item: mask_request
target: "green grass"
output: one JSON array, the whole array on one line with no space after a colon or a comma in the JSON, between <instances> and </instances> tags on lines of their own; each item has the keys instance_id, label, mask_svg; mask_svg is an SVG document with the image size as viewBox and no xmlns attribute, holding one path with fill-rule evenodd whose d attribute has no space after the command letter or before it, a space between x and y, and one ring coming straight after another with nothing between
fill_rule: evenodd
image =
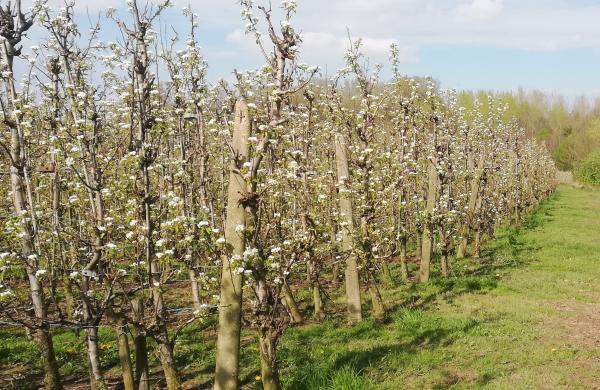
<instances>
[{"instance_id":1,"label":"green grass","mask_svg":"<svg viewBox=\"0 0 600 390\"><path fill-rule=\"evenodd\" d=\"M600 322L600 266L600 193L565 186L524 221L521 229L509 228L499 231L495 240L486 243L483 259L453 261L451 278L442 279L435 268L433 282L384 289L385 300L388 304L388 320L383 324L368 319L350 327L344 323L342 295L328 303L333 318L322 323L287 329L279 345L281 377L285 388L292 389L519 389L596 388L600 386L600 337L597 330ZM176 348L177 363L188 380L188 384L201 388L209 388L214 364L214 339L192 327L186 330ZM86 374L83 335L61 330L55 338L58 359L62 365L61 370L67 377L85 379ZM15 331L0 330L0 369L8 367L35 367L38 356L34 346ZM252 332L243 336L241 380L246 388L259 390L257 349ZM100 336L103 349L103 365L118 377L114 335L110 329L104 327ZM298 291L297 298L305 304L310 303L310 295ZM12 388L35 388L30 382L20 381ZM155 368L159 364L153 356Z\"/></svg>"},{"instance_id":2,"label":"green grass","mask_svg":"<svg viewBox=\"0 0 600 390\"><path fill-rule=\"evenodd\" d=\"M389 323L382 325L369 321L350 328L337 321L288 330L280 348L285 386L291 389L373 388L378 389L462 389L591 388L600 386L600 354L593 327L600 318L600 283L600 193L561 186L556 194L525 221L521 229L505 229L488 245L482 262L468 260L454 264L454 276L447 280L437 280L429 284L386 290L386 299L393 302ZM585 312L599 313L595 319L581 320ZM349 383L339 388L340 379Z\"/></svg>"}]
</instances>

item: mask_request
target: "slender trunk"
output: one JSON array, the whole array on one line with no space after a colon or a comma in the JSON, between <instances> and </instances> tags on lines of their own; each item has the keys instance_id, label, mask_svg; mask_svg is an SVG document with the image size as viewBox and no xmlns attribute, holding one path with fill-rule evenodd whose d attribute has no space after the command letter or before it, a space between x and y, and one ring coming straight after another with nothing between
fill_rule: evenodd
<instances>
[{"instance_id":1,"label":"slender trunk","mask_svg":"<svg viewBox=\"0 0 600 390\"><path fill-rule=\"evenodd\" d=\"M259 307L259 311L264 314L259 314L260 325L258 331L259 354L261 365L261 374L263 389L268 389L277 390L281 388L279 377L277 357L276 355L277 343L279 335L277 331L273 316L277 316L277 301L270 293L265 276L265 271L261 263L258 263L255 270L256 288L255 286ZM267 311L273 309L273 313Z\"/></svg>"},{"instance_id":2,"label":"slender trunk","mask_svg":"<svg viewBox=\"0 0 600 390\"><path fill-rule=\"evenodd\" d=\"M462 231L462 236L457 249L456 256L459 259L464 258L467 250L468 244L468 235L469 230L466 226L461 229Z\"/></svg>"},{"instance_id":3,"label":"slender trunk","mask_svg":"<svg viewBox=\"0 0 600 390\"><path fill-rule=\"evenodd\" d=\"M383 269L384 283L387 287L391 287L395 285L394 280L391 272L390 267L387 261L384 260L380 262L380 263Z\"/></svg>"},{"instance_id":4,"label":"slender trunk","mask_svg":"<svg viewBox=\"0 0 600 390\"><path fill-rule=\"evenodd\" d=\"M86 338L88 358L90 381L92 390L103 390L107 388L100 365L98 331L97 322L93 314L93 310L88 299L83 298L84 319L88 326L86 329ZM85 298L90 290L90 276L82 275L81 293ZM91 264L97 264L100 257L99 249L96 249L93 258L90 263L84 269L89 271L97 268ZM98 242L96 242L94 247L99 248Z\"/></svg>"},{"instance_id":5,"label":"slender trunk","mask_svg":"<svg viewBox=\"0 0 600 390\"><path fill-rule=\"evenodd\" d=\"M291 319L293 323L302 323L303 319L296 302L293 296L293 294L287 282L288 281L284 281L282 290L283 300L287 309L288 309Z\"/></svg>"},{"instance_id":6,"label":"slender trunk","mask_svg":"<svg viewBox=\"0 0 600 390\"><path fill-rule=\"evenodd\" d=\"M25 141L19 128L19 117L14 114L14 126L10 126L10 157L11 161L10 172L11 187L13 198L15 215L19 218L23 218L20 234L21 240L21 254L24 261L29 283L30 293L34 314L39 326L36 332L36 337L42 356L44 371L44 385L47 390L61 389L62 387L51 336L49 328L46 322L46 306L43 287L36 276L38 265L35 243L35 229L33 224L34 218L29 221L25 220L26 215L33 213L33 207L32 198L27 196L26 189L26 175L25 168L27 164L24 148ZM17 51L13 43L3 38L2 47L2 58L5 62L4 66L6 71L13 72L13 61ZM13 110L17 96L14 84L14 79L9 78L5 83L7 101L9 110ZM16 4L16 18L25 18L21 11L21 4L19 0ZM21 26L20 21L14 24Z\"/></svg>"},{"instance_id":7,"label":"slender trunk","mask_svg":"<svg viewBox=\"0 0 600 390\"><path fill-rule=\"evenodd\" d=\"M62 388L51 336L49 328L46 322L46 306L43 288L39 280L35 274L38 268L37 260L31 223L22 223L21 234L22 255L25 260L30 290L30 295L36 320L41 324L37 331L37 340L42 354L43 364L45 371L45 377L44 381L46 389L58 389ZM11 167L11 183L16 214L22 216L27 214L27 206L25 193L23 185L23 167L19 161L22 161L21 156L21 142L18 129L11 129L12 135L11 149L13 161L18 162Z\"/></svg>"},{"instance_id":8,"label":"slender trunk","mask_svg":"<svg viewBox=\"0 0 600 390\"><path fill-rule=\"evenodd\" d=\"M62 389L62 386L59 374L51 335L47 325L42 325L36 335L36 339L42 355L42 361L44 369L44 388L47 390L55 390Z\"/></svg>"},{"instance_id":9,"label":"slender trunk","mask_svg":"<svg viewBox=\"0 0 600 390\"><path fill-rule=\"evenodd\" d=\"M88 358L91 388L93 390L106 390L107 388L101 369L100 364L98 345L98 328L93 326L86 329L86 335Z\"/></svg>"},{"instance_id":10,"label":"slender trunk","mask_svg":"<svg viewBox=\"0 0 600 390\"><path fill-rule=\"evenodd\" d=\"M368 289L372 304L372 313L373 317L376 321L381 322L385 319L385 308L377 283L375 276L372 272L368 272L369 276L369 284Z\"/></svg>"},{"instance_id":11,"label":"slender trunk","mask_svg":"<svg viewBox=\"0 0 600 390\"><path fill-rule=\"evenodd\" d=\"M196 109L196 118L195 125L199 140L198 150L199 152L199 184L198 188L199 198L199 204L202 210L209 210L208 205L206 183L206 166L208 157L205 145L204 123L202 113L199 107L199 101L196 101L195 107ZM188 248L187 255L190 259L191 263L189 267L189 276L193 306L195 310L200 310L202 306L200 291L200 285L197 276L196 267L198 262L192 249ZM182 166L187 163L188 157L186 152L185 131L182 118L179 122L179 136L180 162ZM193 217L192 207L189 204L188 187L183 180L181 184L181 189L184 205L182 215L187 218ZM198 232L195 226L192 231L193 237L197 237ZM192 185L190 190L194 191L194 186Z\"/></svg>"},{"instance_id":12,"label":"slender trunk","mask_svg":"<svg viewBox=\"0 0 600 390\"><path fill-rule=\"evenodd\" d=\"M441 261L441 272L443 277L448 277L449 275L448 253L448 251L446 250L444 250Z\"/></svg>"},{"instance_id":13,"label":"slender trunk","mask_svg":"<svg viewBox=\"0 0 600 390\"><path fill-rule=\"evenodd\" d=\"M146 336L142 329L138 326L134 326L133 329L135 353L135 363L136 365L135 380L137 384L138 390L150 390L149 375L148 354ZM143 300L137 299L132 302L133 308L134 318L136 322L140 323L143 321L144 313L144 305Z\"/></svg>"},{"instance_id":14,"label":"slender trunk","mask_svg":"<svg viewBox=\"0 0 600 390\"><path fill-rule=\"evenodd\" d=\"M332 282L334 286L337 286L339 277L339 263L337 258L338 254L337 239L337 230L335 222L332 216L334 213L329 213L329 222L331 226L330 236L331 248L332 274ZM335 186L334 184L330 187L334 187L330 192L332 199L335 199Z\"/></svg>"},{"instance_id":15,"label":"slender trunk","mask_svg":"<svg viewBox=\"0 0 600 390\"><path fill-rule=\"evenodd\" d=\"M360 289L358 266L356 256L352 253L353 249L353 240L352 236L354 231L353 212L353 208L349 190L346 185L346 182L349 178L349 172L347 156L347 148L345 138L340 134L336 134L335 141L337 173L338 177L339 207L341 216L344 226L342 226L342 247L343 253L347 256L346 261L345 279L346 285L348 316L349 322L357 322L362 320Z\"/></svg>"},{"instance_id":16,"label":"slender trunk","mask_svg":"<svg viewBox=\"0 0 600 390\"><path fill-rule=\"evenodd\" d=\"M403 237L400 244L400 257L401 275L402 281L406 283L409 279L407 262L407 238Z\"/></svg>"},{"instance_id":17,"label":"slender trunk","mask_svg":"<svg viewBox=\"0 0 600 390\"><path fill-rule=\"evenodd\" d=\"M313 289L312 287L313 292L314 312L314 319L320 322L325 318L325 314L323 308L323 303L320 291L320 289L317 282L313 282Z\"/></svg>"},{"instance_id":18,"label":"slender trunk","mask_svg":"<svg viewBox=\"0 0 600 390\"><path fill-rule=\"evenodd\" d=\"M429 281L430 275L431 259L433 250L432 229L431 227L427 227L423 230L422 241L422 253L420 265L420 269L419 278L420 282L425 282Z\"/></svg>"},{"instance_id":19,"label":"slender trunk","mask_svg":"<svg viewBox=\"0 0 600 390\"><path fill-rule=\"evenodd\" d=\"M46 307L43 287L35 274L38 267L37 254L35 250L34 237L33 229L29 221L22 219L20 236L22 237L21 243L22 251L22 255L25 261L30 290L30 294L36 319L42 324L46 319ZM28 206L25 199L26 198L23 187L23 166L17 167L13 165L11 168L11 186L16 214L20 217L24 217L27 213ZM20 141L14 139L18 137L18 130L14 129L13 135L13 160L17 162L20 161L21 150Z\"/></svg>"},{"instance_id":20,"label":"slender trunk","mask_svg":"<svg viewBox=\"0 0 600 390\"><path fill-rule=\"evenodd\" d=\"M122 377L124 386L124 390L135 390L135 382L130 354L130 351L127 333L128 333L128 326L122 318L117 319L115 328L117 335L118 352Z\"/></svg>"},{"instance_id":21,"label":"slender trunk","mask_svg":"<svg viewBox=\"0 0 600 390\"><path fill-rule=\"evenodd\" d=\"M215 379L214 390L234 390L238 388L238 383L240 348L241 319L242 312L242 273L237 272L238 265L234 263L233 256L242 257L245 249L245 238L236 231L237 226L246 226L246 211L242 203L246 190L246 181L240 173L240 168L248 159L249 152L248 139L251 129L251 121L246 101L240 100L236 103L235 120L232 145L234 157L230 171L225 229L225 239L231 250L231 256L223 256L223 265L221 277L218 329L217 337Z\"/></svg>"},{"instance_id":22,"label":"slender trunk","mask_svg":"<svg viewBox=\"0 0 600 390\"><path fill-rule=\"evenodd\" d=\"M473 256L475 259L479 259L481 255L481 230L478 228L475 233L475 237L474 246Z\"/></svg>"},{"instance_id":23,"label":"slender trunk","mask_svg":"<svg viewBox=\"0 0 600 390\"><path fill-rule=\"evenodd\" d=\"M92 390L103 390L107 388L100 365L98 330L96 318L94 316L92 307L88 299L83 298L84 319L88 326L86 330L86 338L88 357L89 370L91 386ZM90 290L90 276L82 275L81 293L85 298ZM90 263L86 266L85 270L90 271L96 269L94 265L99 261L101 249L96 249L93 258ZM101 248L97 241L94 247Z\"/></svg>"},{"instance_id":24,"label":"slender trunk","mask_svg":"<svg viewBox=\"0 0 600 390\"><path fill-rule=\"evenodd\" d=\"M275 337L269 334L269 332L265 330L261 330L259 333L259 344L261 368L261 377L264 390L277 390L281 389L281 386L278 373L277 364L275 356L276 344L277 342Z\"/></svg>"},{"instance_id":25,"label":"slender trunk","mask_svg":"<svg viewBox=\"0 0 600 390\"><path fill-rule=\"evenodd\" d=\"M517 205L515 205L513 215L512 213L513 217L514 222L513 222L515 226L520 226L521 224L521 214L520 207Z\"/></svg>"},{"instance_id":26,"label":"slender trunk","mask_svg":"<svg viewBox=\"0 0 600 390\"><path fill-rule=\"evenodd\" d=\"M334 286L337 286L339 277L339 264L335 255L333 257L332 273L332 277L331 279Z\"/></svg>"},{"instance_id":27,"label":"slender trunk","mask_svg":"<svg viewBox=\"0 0 600 390\"><path fill-rule=\"evenodd\" d=\"M458 247L456 258L464 258L466 254L468 245L468 240L471 233L471 229L474 221L474 217L477 205L481 183L481 178L483 174L484 156L482 155L477 169L472 180L471 185L467 207L467 216L465 224L463 225L461 233L462 237ZM468 163L468 169L472 170L475 169L474 162L471 158Z\"/></svg>"},{"instance_id":28,"label":"slender trunk","mask_svg":"<svg viewBox=\"0 0 600 390\"><path fill-rule=\"evenodd\" d=\"M196 271L194 269L190 269L189 272L189 277L191 285L191 291L194 309L198 310L201 309L202 301L201 303L200 288L199 283L197 279Z\"/></svg>"},{"instance_id":29,"label":"slender trunk","mask_svg":"<svg viewBox=\"0 0 600 390\"><path fill-rule=\"evenodd\" d=\"M156 325L156 332L154 336L159 345L159 357L166 381L168 390L177 390L181 388L178 372L174 364L173 351L169 338L167 325L168 319L164 304L161 281L162 269L154 257L151 249L148 248L147 259L155 260L150 263L150 268L152 288L152 296L154 311L153 309ZM150 221L149 215L149 208L146 206L146 226L149 227L153 225ZM147 235L147 242L152 242Z\"/></svg>"},{"instance_id":30,"label":"slender trunk","mask_svg":"<svg viewBox=\"0 0 600 390\"><path fill-rule=\"evenodd\" d=\"M431 263L433 248L433 226L428 219L423 229L420 269L420 282L426 282L429 280ZM426 212L429 219L434 211L437 196L438 174L434 164L430 163L429 167L427 200L426 207Z\"/></svg>"},{"instance_id":31,"label":"slender trunk","mask_svg":"<svg viewBox=\"0 0 600 390\"><path fill-rule=\"evenodd\" d=\"M314 269L314 265L312 261L308 262L310 278L312 288L314 309L314 318L318 321L324 320L325 314L323 308L323 303L318 279Z\"/></svg>"},{"instance_id":32,"label":"slender trunk","mask_svg":"<svg viewBox=\"0 0 600 390\"><path fill-rule=\"evenodd\" d=\"M479 259L480 257L481 244L482 226L479 220L476 227L475 236L473 256L474 258ZM477 198L475 210L475 216L479 215L481 211L483 203L483 201L481 196Z\"/></svg>"},{"instance_id":33,"label":"slender trunk","mask_svg":"<svg viewBox=\"0 0 600 390\"><path fill-rule=\"evenodd\" d=\"M159 348L159 355L165 378L166 384L168 390L177 390L181 389L181 385L178 372L175 363L173 353L173 349L172 344L165 341L160 343Z\"/></svg>"},{"instance_id":34,"label":"slender trunk","mask_svg":"<svg viewBox=\"0 0 600 390\"><path fill-rule=\"evenodd\" d=\"M139 117L138 132L135 139L137 152L141 157L141 163L139 167L139 174L141 189L138 193L139 201L141 205L145 231L145 250L144 255L148 271L153 308L154 325L153 336L159 345L159 356L169 390L180 389L179 376L175 367L172 352L172 348L169 338L167 324L169 320L163 297L163 285L162 274L168 272L161 265L155 255L154 241L155 239L153 233L156 226L152 211L153 207L151 177L151 170L155 158L151 149L151 134L153 117L149 92L153 84L153 79L149 74L150 58L148 52L148 44L145 39L145 27L142 32L135 36L136 42L136 64L134 68L134 76L137 86L137 109ZM141 20L138 14L136 23L140 24ZM139 12L134 4L134 11Z\"/></svg>"}]
</instances>

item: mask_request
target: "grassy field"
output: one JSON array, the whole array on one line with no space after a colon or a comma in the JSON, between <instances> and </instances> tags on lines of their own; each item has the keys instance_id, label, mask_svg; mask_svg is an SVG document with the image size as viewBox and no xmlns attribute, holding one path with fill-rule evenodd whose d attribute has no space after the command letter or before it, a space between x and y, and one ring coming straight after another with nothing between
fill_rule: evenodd
<instances>
[{"instance_id":1,"label":"grassy field","mask_svg":"<svg viewBox=\"0 0 600 390\"><path fill-rule=\"evenodd\" d=\"M443 280L436 276L432 283L385 289L390 318L384 325L367 320L353 328L345 325L342 317L336 317L321 324L313 324L288 330L280 344L281 373L286 389L464 389L469 388L514 389L600 388L600 211L600 193L564 186L523 223L523 228L502 230L494 241L487 243L484 258L478 261L469 259L453 264L453 277ZM35 388L27 375L38 375L32 368L37 357L36 348L13 330L0 330L0 388ZM203 388L209 386L213 362L212 334L189 329L177 347L178 364L188 379L187 388ZM63 365L61 370L73 384L85 379L83 336L63 330L55 339L58 357ZM249 333L244 339L242 362L244 387L261 388L254 377L258 373L257 348ZM110 342L114 336L109 329L102 329L104 367L114 367L118 359L114 345ZM9 375L22 378L9 384ZM110 374L116 378L119 373L113 368Z\"/></svg>"},{"instance_id":2,"label":"grassy field","mask_svg":"<svg viewBox=\"0 0 600 390\"><path fill-rule=\"evenodd\" d=\"M367 322L350 329L339 327L331 323L290 331L282 347L286 356L286 370L289 388L373 389L457 389L470 388L515 389L600 388L600 380L600 193L565 186L560 188L552 199L526 220L521 230L504 230L487 248L485 258L479 263L472 260L455 265L456 277L415 288L405 288L387 292L398 304L391 315L391 323L383 325Z\"/></svg>"}]
</instances>

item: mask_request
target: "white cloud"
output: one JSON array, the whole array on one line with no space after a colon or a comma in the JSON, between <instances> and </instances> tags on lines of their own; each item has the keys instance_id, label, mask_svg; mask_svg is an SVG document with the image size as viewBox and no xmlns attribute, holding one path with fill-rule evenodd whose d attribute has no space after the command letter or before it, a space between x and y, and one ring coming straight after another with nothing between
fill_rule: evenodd
<instances>
[{"instance_id":1,"label":"white cloud","mask_svg":"<svg viewBox=\"0 0 600 390\"><path fill-rule=\"evenodd\" d=\"M343 65L343 55L348 46L347 30L354 37L363 37L363 52L370 57L370 63L388 63L389 46L393 41L399 45L402 62L406 65L418 63L420 53L430 53L430 48L467 47L518 49L532 51L549 51L578 48L600 49L600 3L587 0L300 0L297 14L292 21L295 28L302 33L304 41L301 46L300 60L311 65L318 65L331 74ZM244 23L236 0L173 0L176 5L161 18L163 25L173 24L183 37L189 28L181 16L181 7L191 4L199 19L199 40L210 66L210 72L218 76L227 75L233 69L250 69L259 67L264 61L252 38L244 34ZM125 9L125 0L75 0L82 24L86 23L85 9L89 7L90 13L101 12L109 6ZM113 22L105 22L102 38L107 40L118 35ZM276 11L280 0L272 0L275 13L272 20L278 21L280 14ZM64 0L49 0L53 6L61 5ZM265 4L269 0L255 0L255 4ZM25 6L30 6L33 0L23 0ZM147 0L154 4L159 0ZM146 0L137 0L144 5Z\"/></svg>"},{"instance_id":2,"label":"white cloud","mask_svg":"<svg viewBox=\"0 0 600 390\"><path fill-rule=\"evenodd\" d=\"M574 48L600 48L600 5L584 6L560 0L329 0L324 2L317 0L303 0L292 24L302 33L303 39L300 54L300 60L311 65L319 65L324 73L331 74L344 65L343 55L349 44L347 35L349 30L353 37L363 37L363 51L370 59L371 64L380 63L388 65L389 45L394 41L401 49L401 60L405 66L421 62L418 54L426 48L451 47L470 47L516 49L532 51L551 51ZM213 43L206 52L209 63L213 60L230 68L245 69L259 67L263 60L252 38L244 35L243 24L237 9L225 11L216 6L215 0L200 0L192 6L202 17L215 25L223 25L229 33L222 33L223 48ZM267 0L256 0L257 4Z\"/></svg>"},{"instance_id":3,"label":"white cloud","mask_svg":"<svg viewBox=\"0 0 600 390\"><path fill-rule=\"evenodd\" d=\"M243 29L239 28L237 28L230 32L225 36L225 40L228 42L233 43L239 45L244 45L248 43L249 42L249 38L245 33Z\"/></svg>"},{"instance_id":4,"label":"white cloud","mask_svg":"<svg viewBox=\"0 0 600 390\"><path fill-rule=\"evenodd\" d=\"M455 45L512 48L534 50L554 50L567 48L600 47L600 6L589 2L557 0L326 0L302 0L293 24L305 34L305 47L315 47L323 52L347 45L347 28L353 36L365 38L365 47L374 52L379 52L392 41L396 41L402 48L417 48L425 45L442 46ZM221 33L220 37L211 36L211 48L218 38L233 46L247 48L254 43L250 37L243 38L243 25L236 0L173 0L176 9L169 11L162 21L168 24L173 15L180 15L179 9L190 3L198 16L201 29L212 29ZM125 0L76 0L78 10L102 11L109 6L124 7ZM54 5L62 4L62 0L49 0ZM235 31L237 35L233 37L224 31ZM278 2L273 0L273 6L276 12ZM257 5L268 0L256 0ZM308 58L313 56L309 53L305 53ZM33 0L25 0L26 5ZM201 41L207 37L199 36Z\"/></svg>"},{"instance_id":5,"label":"white cloud","mask_svg":"<svg viewBox=\"0 0 600 390\"><path fill-rule=\"evenodd\" d=\"M125 0L75 0L75 11L81 13L91 12L92 13L96 13L100 11L106 11L110 6L115 8L125 4ZM65 6L65 0L49 0L48 4L53 10L57 10ZM24 4L29 3L29 1L25 1Z\"/></svg>"},{"instance_id":6,"label":"white cloud","mask_svg":"<svg viewBox=\"0 0 600 390\"><path fill-rule=\"evenodd\" d=\"M318 65L322 67L328 65L330 73L343 66L344 53L351 44L347 36L334 34L329 32L320 31L318 32L309 32L303 33L303 43L301 49L301 60L306 63ZM369 60L370 64L388 64L388 60L390 52L390 45L396 42L391 38L373 38L367 37L362 39L362 52ZM408 64L414 64L419 61L417 49L415 47L407 45L399 45L401 63ZM352 37L353 41L359 37Z\"/></svg>"},{"instance_id":7,"label":"white cloud","mask_svg":"<svg viewBox=\"0 0 600 390\"><path fill-rule=\"evenodd\" d=\"M503 9L503 0L473 0L459 5L456 10L456 16L458 21L468 22L471 21L480 21L492 18L500 14Z\"/></svg>"}]
</instances>

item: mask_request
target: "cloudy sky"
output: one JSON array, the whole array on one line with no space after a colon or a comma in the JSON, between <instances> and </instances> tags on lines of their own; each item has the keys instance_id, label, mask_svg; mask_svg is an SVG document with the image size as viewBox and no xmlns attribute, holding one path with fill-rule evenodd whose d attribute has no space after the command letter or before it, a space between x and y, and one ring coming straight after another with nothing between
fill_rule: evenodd
<instances>
[{"instance_id":1,"label":"cloudy sky","mask_svg":"<svg viewBox=\"0 0 600 390\"><path fill-rule=\"evenodd\" d=\"M440 80L444 88L505 90L518 88L551 90L570 96L582 94L600 97L600 2L595 0L298 0L299 10L292 24L303 34L302 62L319 66L330 74L343 65L343 53L348 44L347 33L364 39L365 51L374 63L387 63L389 45L394 42L400 46L404 73L411 75L429 75ZM200 42L211 69L211 77L228 77L233 69L251 69L261 64L261 58L251 39L243 34L244 26L236 0L175 0L176 6L163 16L161 23L174 26L185 33L184 21L179 10L190 2L200 19ZM76 0L81 19L87 19L86 12L95 13L104 11L110 6L120 9L125 8L125 0ZM105 40L117 32L111 22L105 22ZM60 0L51 0L51 4L58 4ZM257 4L268 0L254 0ZM280 0L272 0L275 7Z\"/></svg>"}]
</instances>

